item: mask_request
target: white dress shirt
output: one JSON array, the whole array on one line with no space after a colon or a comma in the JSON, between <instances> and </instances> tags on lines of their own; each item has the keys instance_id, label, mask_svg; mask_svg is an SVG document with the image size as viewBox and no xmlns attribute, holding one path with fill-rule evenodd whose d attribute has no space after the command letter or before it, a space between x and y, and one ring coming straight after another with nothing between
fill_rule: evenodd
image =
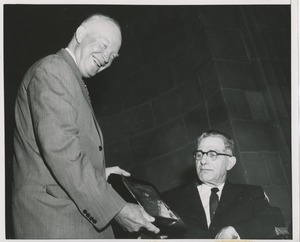
<instances>
[{"instance_id":1,"label":"white dress shirt","mask_svg":"<svg viewBox=\"0 0 300 242\"><path fill-rule=\"evenodd\" d=\"M217 193L219 200L220 200L223 188L225 183L222 184L218 186L209 186L203 183L203 184L197 186L198 192L201 200L205 211L207 222L208 228L211 222L210 213L209 199L210 201L211 188L216 187L220 190Z\"/></svg>"}]
</instances>

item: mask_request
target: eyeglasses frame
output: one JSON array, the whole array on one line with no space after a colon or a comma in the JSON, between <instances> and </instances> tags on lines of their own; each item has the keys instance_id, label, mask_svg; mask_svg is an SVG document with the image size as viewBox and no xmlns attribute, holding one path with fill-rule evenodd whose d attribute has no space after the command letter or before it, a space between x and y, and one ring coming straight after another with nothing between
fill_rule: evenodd
<instances>
[{"instance_id":1,"label":"eyeglasses frame","mask_svg":"<svg viewBox=\"0 0 300 242\"><path fill-rule=\"evenodd\" d=\"M208 155L206 156L209 157L208 154L209 152L213 152L217 154L217 156L215 160L217 159L219 155L228 156L228 157L232 157L234 156L229 154L216 152L215 150L210 150L206 152L205 152L201 150L197 150L193 152L193 155L196 160L202 160L204 156L204 155ZM196 153L198 153L199 151L202 155L201 159L197 159L196 157ZM212 161L214 161L213 159Z\"/></svg>"}]
</instances>

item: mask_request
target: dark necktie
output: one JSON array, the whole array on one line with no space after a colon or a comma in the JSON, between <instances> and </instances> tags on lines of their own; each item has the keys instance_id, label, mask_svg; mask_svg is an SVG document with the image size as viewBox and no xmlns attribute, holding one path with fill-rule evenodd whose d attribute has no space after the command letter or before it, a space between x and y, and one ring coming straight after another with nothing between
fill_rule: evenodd
<instances>
[{"instance_id":1,"label":"dark necktie","mask_svg":"<svg viewBox=\"0 0 300 242\"><path fill-rule=\"evenodd\" d=\"M215 187L211 189L210 202L209 200L210 208L210 220L212 221L218 206L219 201L219 197L218 197L217 193L219 190L219 189Z\"/></svg>"}]
</instances>

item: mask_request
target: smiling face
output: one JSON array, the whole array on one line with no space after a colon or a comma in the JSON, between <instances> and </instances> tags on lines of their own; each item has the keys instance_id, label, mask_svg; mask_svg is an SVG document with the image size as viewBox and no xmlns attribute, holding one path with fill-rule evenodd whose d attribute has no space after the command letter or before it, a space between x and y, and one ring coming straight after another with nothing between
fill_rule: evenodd
<instances>
[{"instance_id":1,"label":"smiling face","mask_svg":"<svg viewBox=\"0 0 300 242\"><path fill-rule=\"evenodd\" d=\"M102 19L100 20L96 20L90 23L81 26L77 29L76 34L77 45L75 48L75 56L78 67L83 77L88 78L93 76L110 66L114 58L116 58L121 45L121 33L119 28L116 24L111 21Z\"/></svg>"},{"instance_id":2,"label":"smiling face","mask_svg":"<svg viewBox=\"0 0 300 242\"><path fill-rule=\"evenodd\" d=\"M229 170L235 165L236 159L233 155L232 157L226 156L218 155L217 159L213 161L210 160L207 155L204 155L201 160L196 160L196 168L199 179L204 183L211 186L217 186L224 183L227 175L227 171ZM198 145L197 150L202 150L200 151L206 152L210 150L215 151L218 153L224 153L232 155L231 151L225 148L224 142L222 138L217 136L212 136L201 139Z\"/></svg>"}]
</instances>

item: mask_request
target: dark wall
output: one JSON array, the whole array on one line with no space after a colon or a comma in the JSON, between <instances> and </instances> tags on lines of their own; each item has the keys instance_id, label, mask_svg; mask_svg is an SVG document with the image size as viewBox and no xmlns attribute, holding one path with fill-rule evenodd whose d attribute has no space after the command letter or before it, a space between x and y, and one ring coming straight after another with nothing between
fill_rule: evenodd
<instances>
[{"instance_id":1,"label":"dark wall","mask_svg":"<svg viewBox=\"0 0 300 242\"><path fill-rule=\"evenodd\" d=\"M198 135L210 128L220 129L232 135L237 140L238 163L231 173L229 178L235 182L258 184L263 185L270 198L272 203L282 208L287 222L291 220L291 207L290 108L291 104L290 55L290 6L127 6L39 5L5 5L4 10L5 101L7 234L11 237L10 203L11 167L13 123L13 107L17 88L27 68L40 57L54 52L67 45L78 24L88 15L95 12L102 12L116 18L122 27L123 42L119 56L110 68L87 82L95 112L104 134L107 166L118 165L130 171L134 176L151 181L163 192L182 184L194 175L194 163L191 154L195 147L195 140Z\"/></svg>"},{"instance_id":2,"label":"dark wall","mask_svg":"<svg viewBox=\"0 0 300 242\"><path fill-rule=\"evenodd\" d=\"M175 187L190 179L194 171L194 164L191 154L194 148L195 138L209 128L215 128L231 134L236 140L239 161L229 176L232 181L262 185L274 205L281 207L288 223L291 219L291 193L290 122L291 118L290 105L291 96L290 61L290 10L288 6L200 6L173 8L171 12L166 8L151 8L140 18L135 18L131 26L132 34L128 39L134 43L127 56L134 52L139 63L128 68L126 73L116 77L111 89L105 92L105 107L101 98L95 102L100 105L95 108L106 139L106 154L109 164L120 164L138 177L152 181L162 192ZM98 93L95 83L91 83L92 90Z\"/></svg>"}]
</instances>

